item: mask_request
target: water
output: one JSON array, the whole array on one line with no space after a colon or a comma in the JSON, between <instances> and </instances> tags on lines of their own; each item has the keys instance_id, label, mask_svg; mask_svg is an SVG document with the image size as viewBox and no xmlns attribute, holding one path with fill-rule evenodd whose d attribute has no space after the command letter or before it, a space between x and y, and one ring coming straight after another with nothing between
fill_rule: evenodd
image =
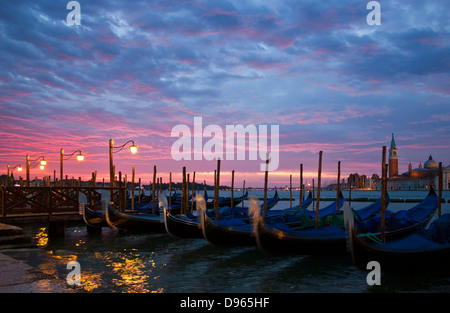
<instances>
[{"instance_id":1,"label":"water","mask_svg":"<svg viewBox=\"0 0 450 313\"><path fill-rule=\"evenodd\" d=\"M66 266L69 261L78 261L81 266L81 285L72 288L76 292L117 293L239 293L247 292L268 293L331 292L335 293L388 292L450 292L450 276L421 273L382 273L381 286L369 286L366 281L369 271L359 270L354 267L349 256L336 257L311 255L269 256L262 253L255 247L223 247L215 246L202 239L186 239L174 238L166 234L126 234L105 227L100 235L89 234L82 223L66 224L65 238L48 240L46 225L22 225L25 231L32 235L36 244L35 249L10 250L6 253L33 266L44 272L64 281L69 271ZM423 198L428 192L390 192L391 198ZM352 192L352 197L378 198L380 192ZM394 210L412 207L416 203L391 203L389 209ZM321 197L333 197L336 192L321 192ZM442 213L450 213L450 204L444 203ZM289 201L282 201L275 208L289 207ZM278 191L281 198L289 197L289 191ZM368 204L363 202L353 202L353 207L358 208ZM445 191L443 198L450 199L450 193ZM262 196L262 192L252 192L257 196ZM322 201L321 207L329 203ZM269 191L269 198L274 194ZM294 192L294 196L298 196L298 192Z\"/></svg>"}]
</instances>

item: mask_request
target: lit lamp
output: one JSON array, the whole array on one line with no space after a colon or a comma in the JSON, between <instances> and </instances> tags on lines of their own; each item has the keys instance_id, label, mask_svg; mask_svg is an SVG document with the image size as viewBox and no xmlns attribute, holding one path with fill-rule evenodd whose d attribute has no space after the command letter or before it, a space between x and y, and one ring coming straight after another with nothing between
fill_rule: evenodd
<instances>
[{"instance_id":1,"label":"lit lamp","mask_svg":"<svg viewBox=\"0 0 450 313\"><path fill-rule=\"evenodd\" d=\"M114 187L114 177L115 175L113 167L113 153L117 153L121 151L127 144L132 143L129 147L131 155L132 154L136 154L138 150L138 146L136 145L135 144L133 140L130 140L120 146L114 147L114 140L110 138L109 143L109 155L110 175L110 187ZM114 149L119 149L115 152Z\"/></svg>"},{"instance_id":2,"label":"lit lamp","mask_svg":"<svg viewBox=\"0 0 450 313\"><path fill-rule=\"evenodd\" d=\"M83 161L85 157L81 152L81 150L77 150L70 154L68 157L64 158L64 149L61 149L60 152L60 182L62 187L63 181L63 161L69 159L78 152L78 153L76 156L77 160L79 161Z\"/></svg>"},{"instance_id":3,"label":"lit lamp","mask_svg":"<svg viewBox=\"0 0 450 313\"><path fill-rule=\"evenodd\" d=\"M134 142L132 146L131 144L129 147L131 154L136 154L138 149L138 146L134 145Z\"/></svg>"},{"instance_id":4,"label":"lit lamp","mask_svg":"<svg viewBox=\"0 0 450 313\"><path fill-rule=\"evenodd\" d=\"M9 186L10 178L10 171L12 176L14 171L16 168L18 171L22 171L22 169L21 165L18 164L16 165L11 169L10 170L10 166L8 163L7 168L7 182L6 186Z\"/></svg>"},{"instance_id":5,"label":"lit lamp","mask_svg":"<svg viewBox=\"0 0 450 313\"><path fill-rule=\"evenodd\" d=\"M31 161L30 160L29 155L27 155L26 158L26 186L29 187L30 185L30 168L33 168L39 166L41 170L44 170L45 166L47 163L44 157L45 156L40 156L37 158ZM30 164L31 162L35 162L31 165Z\"/></svg>"},{"instance_id":6,"label":"lit lamp","mask_svg":"<svg viewBox=\"0 0 450 313\"><path fill-rule=\"evenodd\" d=\"M85 156L80 152L76 157L78 161L83 161Z\"/></svg>"}]
</instances>

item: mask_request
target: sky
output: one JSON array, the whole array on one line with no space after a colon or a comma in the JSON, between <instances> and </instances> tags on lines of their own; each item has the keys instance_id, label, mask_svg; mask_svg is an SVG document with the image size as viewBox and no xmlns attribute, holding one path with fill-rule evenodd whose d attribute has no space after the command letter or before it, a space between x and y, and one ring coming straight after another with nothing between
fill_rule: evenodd
<instances>
[{"instance_id":1,"label":"sky","mask_svg":"<svg viewBox=\"0 0 450 313\"><path fill-rule=\"evenodd\" d=\"M300 163L306 182L318 177L319 151L323 151L322 184L335 183L337 176L337 163L341 160L341 179L352 173L381 175L382 146L389 146L393 132L399 155L399 172L406 172L410 161L415 169L431 155L445 166L450 165L450 6L448 0L422 1L379 1L381 25L367 25L367 0L318 1L314 0L182 1L132 1L80 0L80 26L66 19L75 8L66 8L69 0L33 1L2 0L0 13L0 173L6 173L7 165L25 165L26 154L33 160L43 155L48 163L44 170L31 168L31 177L59 176L60 148L64 149L66 155L80 149L86 158L82 163L73 158L64 161L64 173L71 177L89 179L93 171L97 171L97 180L109 180L109 139L119 146L131 140L140 148L135 156L125 149L113 155L116 170L131 179L132 166L145 185L153 179L153 167L157 166L157 176L168 182L171 171L174 181L180 181L183 165L189 173L196 172L196 181L212 184L217 163L204 153L201 160L175 160L171 153L173 145L180 138L171 136L175 125L186 125L194 135L194 117L201 117L204 130L209 125L216 125L225 132L227 125L263 125L279 127L279 166L269 173L269 186L287 186L292 174L294 186L298 186ZM261 159L251 160L248 150L245 160L221 159L221 184L231 184L231 171L235 169L235 186L264 186L264 172L260 171ZM203 132L203 145L212 138Z\"/></svg>"}]
</instances>

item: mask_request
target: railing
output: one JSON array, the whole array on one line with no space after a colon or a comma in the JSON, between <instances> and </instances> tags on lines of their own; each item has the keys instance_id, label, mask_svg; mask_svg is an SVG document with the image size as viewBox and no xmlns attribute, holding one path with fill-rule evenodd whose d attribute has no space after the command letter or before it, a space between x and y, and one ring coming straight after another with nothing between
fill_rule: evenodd
<instances>
[{"instance_id":1,"label":"railing","mask_svg":"<svg viewBox=\"0 0 450 313\"><path fill-rule=\"evenodd\" d=\"M126 207L126 192L125 188L115 187L60 187L56 186L48 187L7 187L1 186L1 210L2 222L5 222L7 216L19 216L48 215L49 221L54 213L80 213L80 198L84 198L83 201L93 209L101 209L102 198L112 202L114 206L120 210Z\"/></svg>"}]
</instances>

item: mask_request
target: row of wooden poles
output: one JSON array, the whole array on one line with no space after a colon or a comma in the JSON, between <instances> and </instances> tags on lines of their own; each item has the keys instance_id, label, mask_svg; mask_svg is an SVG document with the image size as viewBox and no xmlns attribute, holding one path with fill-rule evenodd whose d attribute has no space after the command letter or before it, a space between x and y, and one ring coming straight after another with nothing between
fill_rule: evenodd
<instances>
[{"instance_id":1,"label":"row of wooden poles","mask_svg":"<svg viewBox=\"0 0 450 313\"><path fill-rule=\"evenodd\" d=\"M381 217L381 227L382 239L385 240L385 219L387 187L387 175L388 165L386 162L386 146L383 146L382 159ZM189 200L189 192L190 174L186 172L186 167L183 167L183 174L181 205L181 214L186 213L189 207L189 202L191 199L191 208L193 208L194 202L195 176L195 172L193 172L192 187L192 198ZM152 209L152 213L156 213L160 195L162 191L162 177L157 178L157 170L155 164L153 174L152 195L151 199ZM215 218L219 220L219 197L220 173L221 159L217 160L217 168L214 172L214 202ZM323 152L319 150L318 183L315 210L313 205L315 212L315 226L318 227L319 223L319 214L322 166L322 156ZM263 217L264 219L267 208L267 195L268 173L267 169L269 158L267 158L264 182ZM442 167L442 162L439 162L439 187L438 216L441 216L441 204L443 184ZM336 209L339 210L340 181L341 161L338 161L337 187L336 200ZM299 209L302 209L303 191L303 164L300 164L300 186ZM134 208L134 196L135 168L132 166L132 185L131 204L133 210ZM170 171L169 178L169 207L171 207L172 193L172 174ZM234 171L233 169L231 183L231 206L233 205L234 191ZM93 171L91 183L94 187L96 184L96 179L97 173ZM119 171L118 184L120 189L122 186L122 173ZM44 181L46 186L50 186L50 175ZM125 187L127 183L127 176L125 174L123 183ZM290 188L291 195L290 198L290 207L292 207L292 188ZM66 187L70 184L66 174ZM243 196L245 193L245 181L244 179L243 190ZM81 186L81 177L78 180L78 186ZM290 183L292 187L292 175L290 175ZM139 191L141 186L141 180L139 177ZM72 178L72 183L75 187L75 182ZM314 178L312 181L314 191ZM204 181L204 186L206 189L206 181ZM63 187L63 180L61 184ZM112 199L114 202L113 194Z\"/></svg>"}]
</instances>

